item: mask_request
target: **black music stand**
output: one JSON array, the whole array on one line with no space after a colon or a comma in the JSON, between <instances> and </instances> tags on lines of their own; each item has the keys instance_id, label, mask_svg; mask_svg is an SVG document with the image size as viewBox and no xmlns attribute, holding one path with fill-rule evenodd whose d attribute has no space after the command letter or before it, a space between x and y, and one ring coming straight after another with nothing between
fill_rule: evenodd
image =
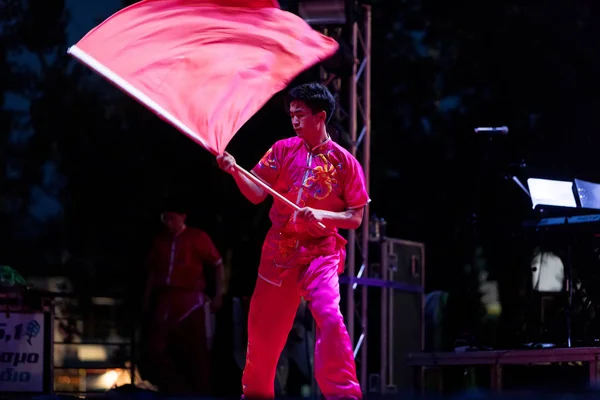
<instances>
[{"instance_id":1,"label":"black music stand","mask_svg":"<svg viewBox=\"0 0 600 400\"><path fill-rule=\"evenodd\" d=\"M530 195L534 209L543 212L544 206L555 207L578 208L579 202L575 195L575 184L571 181L561 181L532 178L527 179ZM567 347L572 348L572 314L573 292L572 250L573 244L570 236L566 248L567 252L564 267L565 284L568 298L565 311L567 334ZM569 227L569 217L565 216L559 224L553 226L561 226L566 232Z\"/></svg>"}]
</instances>

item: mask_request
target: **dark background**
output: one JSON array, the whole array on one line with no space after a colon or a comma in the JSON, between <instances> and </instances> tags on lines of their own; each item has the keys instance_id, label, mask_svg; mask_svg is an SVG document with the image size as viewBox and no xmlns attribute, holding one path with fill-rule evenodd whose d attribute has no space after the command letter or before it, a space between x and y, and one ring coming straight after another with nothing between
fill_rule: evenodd
<instances>
[{"instance_id":1,"label":"dark background","mask_svg":"<svg viewBox=\"0 0 600 400\"><path fill-rule=\"evenodd\" d=\"M600 4L592 1L498 1L373 0L371 212L388 220L388 236L425 242L427 246L427 290L445 289L466 298L476 293L472 252L480 244L491 279L499 279L505 315L515 315L520 285L528 273L527 258L531 255L517 226L531 213L528 197L506 176L581 179L600 182L598 147ZM118 291L135 294L143 282L143 259L159 226L159 210L165 198L182 198L191 209L191 223L209 232L232 266L232 291L249 294L252 290L263 233L268 227L268 204L253 206L240 195L231 178L219 170L210 154L69 57L65 50L95 25L125 4L114 0L0 0L0 30L0 262L30 276L69 276L78 290L99 293ZM279 94L237 134L228 149L244 167L251 168L274 141L293 134ZM511 134L490 141L488 136L473 134L473 127L507 125ZM477 310L469 311L464 301L466 319L477 320Z\"/></svg>"}]
</instances>

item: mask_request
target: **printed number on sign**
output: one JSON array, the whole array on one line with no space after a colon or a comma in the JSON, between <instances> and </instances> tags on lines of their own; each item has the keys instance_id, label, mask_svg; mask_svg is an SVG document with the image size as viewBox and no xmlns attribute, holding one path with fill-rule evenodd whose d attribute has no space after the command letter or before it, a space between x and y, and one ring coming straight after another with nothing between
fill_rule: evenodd
<instances>
[{"instance_id":1,"label":"printed number on sign","mask_svg":"<svg viewBox=\"0 0 600 400\"><path fill-rule=\"evenodd\" d=\"M9 326L8 328L6 323L0 323L0 340L8 341L13 340L20 340L22 336L23 332L23 324L19 324L15 325L11 333Z\"/></svg>"}]
</instances>

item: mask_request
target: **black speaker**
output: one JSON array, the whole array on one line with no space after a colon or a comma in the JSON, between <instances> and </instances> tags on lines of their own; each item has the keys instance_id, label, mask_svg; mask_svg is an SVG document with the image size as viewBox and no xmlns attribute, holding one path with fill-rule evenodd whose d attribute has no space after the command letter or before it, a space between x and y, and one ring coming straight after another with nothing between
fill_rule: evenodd
<instances>
[{"instance_id":1,"label":"black speaker","mask_svg":"<svg viewBox=\"0 0 600 400\"><path fill-rule=\"evenodd\" d=\"M368 277L352 291L355 306L354 315L354 344L362 343L361 352L366 343L367 351L367 361L366 365L367 381L360 383L367 393L385 393L406 392L412 389L416 377L411 368L407 366L408 354L421 352L424 347L424 294L425 248L424 244L400 239L382 238L369 242L369 260ZM348 289L347 284L353 285L347 276L340 279L343 284L341 291L341 309L346 314L346 309ZM364 284L368 287L367 298L367 314L363 324L360 311L363 307L362 289ZM363 369L361 353L356 357L359 380ZM366 328L366 339L362 342L364 329ZM345 315L347 324L349 316Z\"/></svg>"},{"instance_id":2,"label":"black speaker","mask_svg":"<svg viewBox=\"0 0 600 400\"><path fill-rule=\"evenodd\" d=\"M382 364L383 382L386 392L406 392L412 390L417 371L407 365L407 358L410 353L418 353L424 350L424 306L425 244L397 239L384 239L381 246L382 256L382 278L389 282L386 295L384 289L384 295L388 299L382 306L387 316L382 325L386 332L382 336L382 356L387 355Z\"/></svg>"}]
</instances>

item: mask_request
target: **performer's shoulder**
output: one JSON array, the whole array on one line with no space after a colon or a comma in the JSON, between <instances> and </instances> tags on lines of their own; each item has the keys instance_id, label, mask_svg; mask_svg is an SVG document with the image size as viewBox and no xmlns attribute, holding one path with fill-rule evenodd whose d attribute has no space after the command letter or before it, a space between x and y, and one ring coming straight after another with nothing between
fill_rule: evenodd
<instances>
[{"instance_id":1,"label":"performer's shoulder","mask_svg":"<svg viewBox=\"0 0 600 400\"><path fill-rule=\"evenodd\" d=\"M330 149L337 153L338 154L342 157L348 162L357 162L358 164L358 160L346 149L335 141L331 140L331 145Z\"/></svg>"},{"instance_id":2,"label":"performer's shoulder","mask_svg":"<svg viewBox=\"0 0 600 400\"><path fill-rule=\"evenodd\" d=\"M288 138L282 139L275 142L271 148L275 153L279 157L285 156L287 154L302 145L302 140L297 137L290 137Z\"/></svg>"},{"instance_id":3,"label":"performer's shoulder","mask_svg":"<svg viewBox=\"0 0 600 400\"><path fill-rule=\"evenodd\" d=\"M185 230L188 236L196 238L204 238L208 236L206 232L199 228L195 227L187 227Z\"/></svg>"},{"instance_id":4,"label":"performer's shoulder","mask_svg":"<svg viewBox=\"0 0 600 400\"><path fill-rule=\"evenodd\" d=\"M279 140L274 143L273 147L282 148L292 148L301 144L301 140L298 136L294 136L292 137L281 139Z\"/></svg>"}]
</instances>

